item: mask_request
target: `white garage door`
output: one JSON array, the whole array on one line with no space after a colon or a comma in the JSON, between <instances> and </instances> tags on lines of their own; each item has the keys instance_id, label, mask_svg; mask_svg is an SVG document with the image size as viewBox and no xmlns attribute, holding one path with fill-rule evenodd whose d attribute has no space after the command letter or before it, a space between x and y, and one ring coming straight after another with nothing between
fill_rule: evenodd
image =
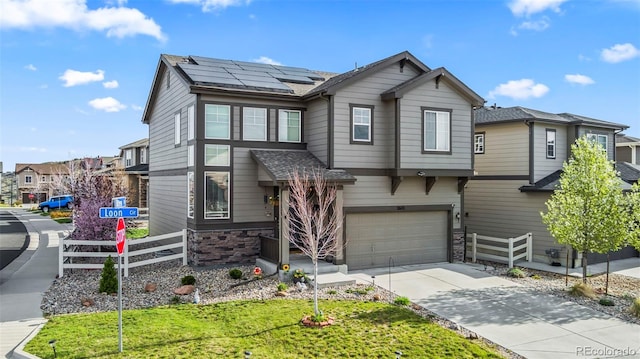
<instances>
[{"instance_id":1,"label":"white garage door","mask_svg":"<svg viewBox=\"0 0 640 359\"><path fill-rule=\"evenodd\" d=\"M388 266L392 257L394 266L414 264L442 262L447 260L447 211L432 211L430 212L405 212L348 214L346 218L346 235L347 239L346 254L346 260L349 269L358 269Z\"/></svg>"}]
</instances>

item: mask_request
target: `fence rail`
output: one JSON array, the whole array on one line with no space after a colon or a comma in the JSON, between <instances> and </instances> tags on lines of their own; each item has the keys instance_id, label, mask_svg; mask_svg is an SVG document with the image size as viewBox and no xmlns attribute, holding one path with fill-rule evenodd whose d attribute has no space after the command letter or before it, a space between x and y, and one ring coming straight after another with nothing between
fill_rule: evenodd
<instances>
[{"instance_id":1,"label":"fence rail","mask_svg":"<svg viewBox=\"0 0 640 359\"><path fill-rule=\"evenodd\" d=\"M521 236L507 239L487 236L478 235L474 233L468 235L466 239L471 239L471 250L470 257L474 263L479 259L483 259L509 263L509 268L512 268L514 261L524 258L531 263L532 259L532 233L529 232ZM467 257L470 256L468 251Z\"/></svg>"},{"instance_id":2,"label":"fence rail","mask_svg":"<svg viewBox=\"0 0 640 359\"><path fill-rule=\"evenodd\" d=\"M157 236L125 241L123 257L124 276L128 278L129 269L151 264L177 259L182 259L183 265L187 265L187 240L186 229L181 231ZM59 277L63 277L64 273L64 269L103 269L103 263L73 263L73 258L107 258L108 256L117 257L117 252L115 251L115 241L79 240L64 239L59 242ZM170 250L181 248L183 252L143 260L131 261L132 258L146 254ZM113 251L90 252L81 251L82 246L109 246L114 249ZM149 243L158 244L147 248L139 249L135 250L131 248L137 246Z\"/></svg>"}]
</instances>

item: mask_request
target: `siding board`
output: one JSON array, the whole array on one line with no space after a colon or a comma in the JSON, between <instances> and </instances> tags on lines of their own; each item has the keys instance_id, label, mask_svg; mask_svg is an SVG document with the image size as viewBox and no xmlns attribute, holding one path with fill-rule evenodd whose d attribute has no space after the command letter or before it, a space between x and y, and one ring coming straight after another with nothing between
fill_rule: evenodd
<instances>
[{"instance_id":1,"label":"siding board","mask_svg":"<svg viewBox=\"0 0 640 359\"><path fill-rule=\"evenodd\" d=\"M528 129L527 125L521 122L514 123L498 124L483 126L476 125L476 132L485 132L485 153L475 155L475 170L479 176L498 175L528 175L529 169L529 150Z\"/></svg>"}]
</instances>

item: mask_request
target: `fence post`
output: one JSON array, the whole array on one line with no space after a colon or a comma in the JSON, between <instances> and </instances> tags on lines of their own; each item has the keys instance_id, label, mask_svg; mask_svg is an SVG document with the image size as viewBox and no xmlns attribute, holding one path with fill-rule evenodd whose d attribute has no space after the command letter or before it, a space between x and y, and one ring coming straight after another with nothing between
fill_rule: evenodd
<instances>
[{"instance_id":1,"label":"fence post","mask_svg":"<svg viewBox=\"0 0 640 359\"><path fill-rule=\"evenodd\" d=\"M478 234L474 233L472 235L472 262L475 263L476 263L477 257L477 235Z\"/></svg>"},{"instance_id":2,"label":"fence post","mask_svg":"<svg viewBox=\"0 0 640 359\"><path fill-rule=\"evenodd\" d=\"M508 260L509 268L513 268L513 239L511 236L508 240Z\"/></svg>"},{"instance_id":3,"label":"fence post","mask_svg":"<svg viewBox=\"0 0 640 359\"><path fill-rule=\"evenodd\" d=\"M187 230L186 228L182 230L182 235L183 249L182 247L183 253L183 266L185 266L188 264L187 251Z\"/></svg>"},{"instance_id":4,"label":"fence post","mask_svg":"<svg viewBox=\"0 0 640 359\"><path fill-rule=\"evenodd\" d=\"M59 242L59 248L58 253L59 251L58 265L59 277L62 278L64 274L64 238L62 238Z\"/></svg>"},{"instance_id":5,"label":"fence post","mask_svg":"<svg viewBox=\"0 0 640 359\"><path fill-rule=\"evenodd\" d=\"M128 277L129 271L129 254L128 256L129 248L129 241L126 241L125 239L123 255L124 257L124 277Z\"/></svg>"},{"instance_id":6,"label":"fence post","mask_svg":"<svg viewBox=\"0 0 640 359\"><path fill-rule=\"evenodd\" d=\"M528 262L532 262L532 249L533 251L532 244L532 234L533 233L529 232L527 234L527 258Z\"/></svg>"}]
</instances>

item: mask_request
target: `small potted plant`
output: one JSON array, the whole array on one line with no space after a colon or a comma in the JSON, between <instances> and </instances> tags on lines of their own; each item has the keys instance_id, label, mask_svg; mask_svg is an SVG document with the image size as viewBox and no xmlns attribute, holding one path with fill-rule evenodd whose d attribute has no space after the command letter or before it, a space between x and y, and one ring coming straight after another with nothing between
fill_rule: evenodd
<instances>
[{"instance_id":1,"label":"small potted plant","mask_svg":"<svg viewBox=\"0 0 640 359\"><path fill-rule=\"evenodd\" d=\"M297 269L293 272L292 279L293 277L293 282L296 283L302 282L303 283L305 282L306 274L303 269Z\"/></svg>"}]
</instances>

